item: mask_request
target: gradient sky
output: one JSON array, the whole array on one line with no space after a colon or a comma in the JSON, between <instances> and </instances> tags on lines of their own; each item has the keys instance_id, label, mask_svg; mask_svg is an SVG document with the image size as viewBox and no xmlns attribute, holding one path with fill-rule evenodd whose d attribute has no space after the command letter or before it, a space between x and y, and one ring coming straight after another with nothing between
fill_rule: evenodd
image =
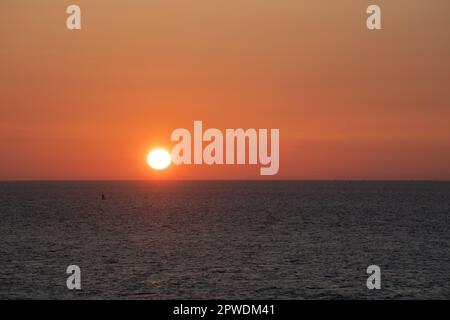
<instances>
[{"instance_id":1,"label":"gradient sky","mask_svg":"<svg viewBox=\"0 0 450 320\"><path fill-rule=\"evenodd\" d=\"M448 0L344 1L256 0L184 0L122 1L0 0L0 180L37 179L259 179L259 166L172 166L165 172L155 172L148 167L145 160L147 152L154 146L170 146L171 130L182 127L191 128L194 120L202 120L205 127L224 128L279 128L281 136L280 172L275 179L450 179L450 4ZM365 23L368 4L379 4L382 9L382 31L367 31ZM66 6L77 3L82 9L82 31L66 30Z\"/></svg>"}]
</instances>

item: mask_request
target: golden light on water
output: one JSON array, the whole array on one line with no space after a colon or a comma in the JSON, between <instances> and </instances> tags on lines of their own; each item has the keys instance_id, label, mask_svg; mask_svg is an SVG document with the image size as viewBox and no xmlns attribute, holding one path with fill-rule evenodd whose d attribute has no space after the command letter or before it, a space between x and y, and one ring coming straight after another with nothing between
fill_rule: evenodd
<instances>
[{"instance_id":1,"label":"golden light on water","mask_svg":"<svg viewBox=\"0 0 450 320\"><path fill-rule=\"evenodd\" d=\"M170 155L166 150L162 149L155 149L150 152L149 153L147 157L147 162L150 167L156 170L162 170L166 168L170 165L171 161L171 159Z\"/></svg>"}]
</instances>

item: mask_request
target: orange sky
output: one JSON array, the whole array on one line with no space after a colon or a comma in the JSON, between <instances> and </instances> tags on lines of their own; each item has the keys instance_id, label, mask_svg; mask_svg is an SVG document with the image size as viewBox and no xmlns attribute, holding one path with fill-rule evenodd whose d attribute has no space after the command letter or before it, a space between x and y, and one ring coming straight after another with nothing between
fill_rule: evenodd
<instances>
[{"instance_id":1,"label":"orange sky","mask_svg":"<svg viewBox=\"0 0 450 320\"><path fill-rule=\"evenodd\" d=\"M172 166L164 172L154 172L146 164L146 153L154 146L170 146L171 131L180 127L192 128L193 120L202 120L206 128L280 128L280 171L276 179L450 179L450 12L450 2L446 0L344 1L254 0L189 0L121 1L1 0L0 8L0 180L37 179L259 179L259 166ZM382 7L383 31L368 31L365 26L367 4L378 4ZM65 28L66 7L74 2L82 7L82 31L70 31Z\"/></svg>"}]
</instances>

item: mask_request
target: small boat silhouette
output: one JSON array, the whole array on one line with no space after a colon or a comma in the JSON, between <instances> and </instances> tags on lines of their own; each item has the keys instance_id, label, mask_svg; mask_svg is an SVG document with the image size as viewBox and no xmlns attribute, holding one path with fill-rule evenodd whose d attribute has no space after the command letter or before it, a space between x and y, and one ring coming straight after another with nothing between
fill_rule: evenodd
<instances>
[{"instance_id":1,"label":"small boat silhouette","mask_svg":"<svg viewBox=\"0 0 450 320\"><path fill-rule=\"evenodd\" d=\"M106 198L104 194L102 192L102 197L101 195L102 200L106 200Z\"/></svg>"}]
</instances>

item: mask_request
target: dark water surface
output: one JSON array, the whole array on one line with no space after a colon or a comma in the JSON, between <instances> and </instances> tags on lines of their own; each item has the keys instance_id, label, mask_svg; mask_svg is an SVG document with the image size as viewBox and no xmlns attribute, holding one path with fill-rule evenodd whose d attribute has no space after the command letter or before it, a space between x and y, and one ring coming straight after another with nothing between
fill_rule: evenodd
<instances>
[{"instance_id":1,"label":"dark water surface","mask_svg":"<svg viewBox=\"0 0 450 320\"><path fill-rule=\"evenodd\" d=\"M431 298L450 299L450 183L445 182L147 182L0 182L0 298L57 298L182 299L238 298L262 299ZM66 289L66 267L72 264L80 265L82 274L82 290L77 292ZM366 268L374 263L382 269L382 289L369 291L366 286ZM102 191L107 196L106 201L101 200Z\"/></svg>"}]
</instances>

